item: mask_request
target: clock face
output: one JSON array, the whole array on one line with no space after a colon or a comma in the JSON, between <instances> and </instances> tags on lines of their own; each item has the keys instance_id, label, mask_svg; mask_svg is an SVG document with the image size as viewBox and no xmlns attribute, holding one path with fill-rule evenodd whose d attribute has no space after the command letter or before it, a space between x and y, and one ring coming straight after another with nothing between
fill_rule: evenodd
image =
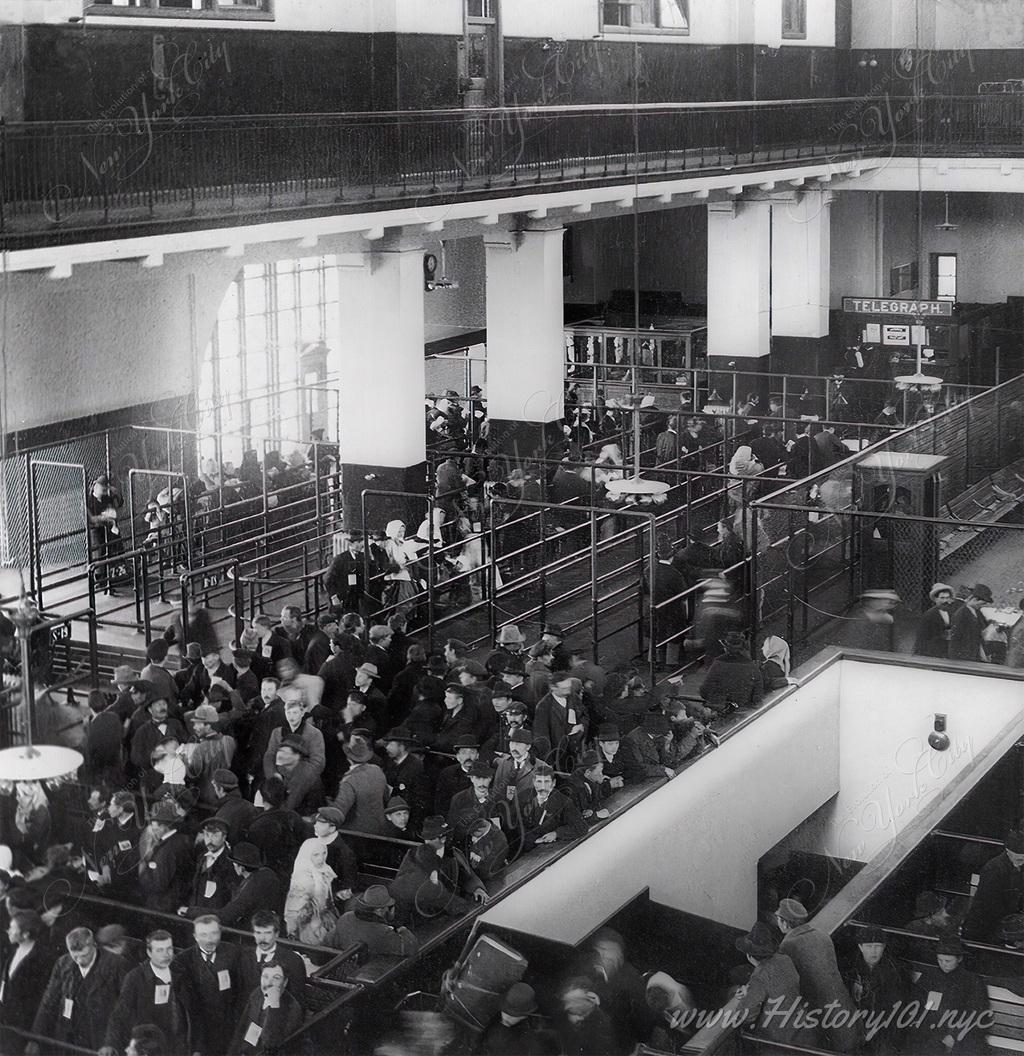
<instances>
[{"instance_id":1,"label":"clock face","mask_svg":"<svg viewBox=\"0 0 1024 1056\"><path fill-rule=\"evenodd\" d=\"M424 258L424 268L427 273L432 273L436 271L437 265L437 257L431 253L427 253Z\"/></svg>"}]
</instances>

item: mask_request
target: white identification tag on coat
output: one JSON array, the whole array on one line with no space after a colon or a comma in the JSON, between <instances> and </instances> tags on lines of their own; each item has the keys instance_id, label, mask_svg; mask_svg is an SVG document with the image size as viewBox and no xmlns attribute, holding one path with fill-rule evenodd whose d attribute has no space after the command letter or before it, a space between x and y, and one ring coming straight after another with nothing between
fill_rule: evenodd
<instances>
[{"instance_id":1,"label":"white identification tag on coat","mask_svg":"<svg viewBox=\"0 0 1024 1056\"><path fill-rule=\"evenodd\" d=\"M154 992L154 1005L165 1005L169 1003L170 987L168 984L156 984Z\"/></svg>"},{"instance_id":2,"label":"white identification tag on coat","mask_svg":"<svg viewBox=\"0 0 1024 1056\"><path fill-rule=\"evenodd\" d=\"M204 888L204 898L212 898L215 894L217 890L217 882L213 881L206 881Z\"/></svg>"},{"instance_id":3,"label":"white identification tag on coat","mask_svg":"<svg viewBox=\"0 0 1024 1056\"><path fill-rule=\"evenodd\" d=\"M0 980L0 1003L2 1005L6 986L6 980Z\"/></svg>"},{"instance_id":4,"label":"white identification tag on coat","mask_svg":"<svg viewBox=\"0 0 1024 1056\"><path fill-rule=\"evenodd\" d=\"M229 970L219 970L217 974L218 982L218 989L222 992L231 988L231 980Z\"/></svg>"},{"instance_id":5,"label":"white identification tag on coat","mask_svg":"<svg viewBox=\"0 0 1024 1056\"><path fill-rule=\"evenodd\" d=\"M87 875L88 879L93 882L98 882L100 875L97 871L91 869L87 869Z\"/></svg>"},{"instance_id":6,"label":"white identification tag on coat","mask_svg":"<svg viewBox=\"0 0 1024 1056\"><path fill-rule=\"evenodd\" d=\"M92 830L95 834L99 832L104 828L104 823L103 819L98 819L94 824Z\"/></svg>"},{"instance_id":7,"label":"white identification tag on coat","mask_svg":"<svg viewBox=\"0 0 1024 1056\"><path fill-rule=\"evenodd\" d=\"M972 890L978 886L980 882L980 874L972 874L970 882Z\"/></svg>"},{"instance_id":8,"label":"white identification tag on coat","mask_svg":"<svg viewBox=\"0 0 1024 1056\"><path fill-rule=\"evenodd\" d=\"M73 1000L69 998L65 998L63 1004L62 1017L69 1020L73 1017L74 1004Z\"/></svg>"},{"instance_id":9,"label":"white identification tag on coat","mask_svg":"<svg viewBox=\"0 0 1024 1056\"><path fill-rule=\"evenodd\" d=\"M154 871L157 867L157 863L150 861L148 864L148 868Z\"/></svg>"},{"instance_id":10,"label":"white identification tag on coat","mask_svg":"<svg viewBox=\"0 0 1024 1056\"><path fill-rule=\"evenodd\" d=\"M262 1033L262 1026L251 1021L244 1037L244 1042L256 1048Z\"/></svg>"},{"instance_id":11,"label":"white identification tag on coat","mask_svg":"<svg viewBox=\"0 0 1024 1056\"><path fill-rule=\"evenodd\" d=\"M272 648L269 644L265 644L261 650L261 655L265 658L270 658L272 654Z\"/></svg>"},{"instance_id":12,"label":"white identification tag on coat","mask_svg":"<svg viewBox=\"0 0 1024 1056\"><path fill-rule=\"evenodd\" d=\"M357 585L357 575L353 573L347 576L347 580L348 586L353 587Z\"/></svg>"},{"instance_id":13,"label":"white identification tag on coat","mask_svg":"<svg viewBox=\"0 0 1024 1056\"><path fill-rule=\"evenodd\" d=\"M130 840L123 840L118 842L118 849L123 852L130 850L132 845Z\"/></svg>"},{"instance_id":14,"label":"white identification tag on coat","mask_svg":"<svg viewBox=\"0 0 1024 1056\"><path fill-rule=\"evenodd\" d=\"M570 708L567 714L567 720L570 726L573 726L577 724L577 720L575 710Z\"/></svg>"},{"instance_id":15,"label":"white identification tag on coat","mask_svg":"<svg viewBox=\"0 0 1024 1056\"><path fill-rule=\"evenodd\" d=\"M940 1008L942 996L941 992L929 991L925 1005L926 1010L933 1011L937 1010Z\"/></svg>"}]
</instances>

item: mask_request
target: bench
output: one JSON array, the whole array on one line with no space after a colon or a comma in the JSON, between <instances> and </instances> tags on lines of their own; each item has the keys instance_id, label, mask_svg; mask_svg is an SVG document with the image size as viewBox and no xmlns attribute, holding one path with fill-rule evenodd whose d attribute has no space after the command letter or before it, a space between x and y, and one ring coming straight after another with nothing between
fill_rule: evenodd
<instances>
[{"instance_id":1,"label":"bench","mask_svg":"<svg viewBox=\"0 0 1024 1056\"><path fill-rule=\"evenodd\" d=\"M1024 504L1024 460L1019 460L1011 465L982 479L962 493L954 500L945 504L945 510L954 521L981 521L994 525ZM976 524L965 524L960 523L951 526L939 539L940 560L950 557L985 532L986 528Z\"/></svg>"}]
</instances>

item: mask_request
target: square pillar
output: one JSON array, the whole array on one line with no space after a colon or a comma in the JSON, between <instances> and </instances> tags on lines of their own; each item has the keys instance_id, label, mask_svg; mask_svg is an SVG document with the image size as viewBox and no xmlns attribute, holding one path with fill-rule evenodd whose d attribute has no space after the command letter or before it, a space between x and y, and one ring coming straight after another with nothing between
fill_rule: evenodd
<instances>
[{"instance_id":1,"label":"square pillar","mask_svg":"<svg viewBox=\"0 0 1024 1056\"><path fill-rule=\"evenodd\" d=\"M707 268L708 362L710 370L733 370L749 372L750 377L736 381L740 400L749 391L761 392L758 375L767 371L770 350L771 206L767 201L725 201L708 204L708 264ZM728 400L732 394L731 378L724 392L719 386L719 394Z\"/></svg>"},{"instance_id":2,"label":"square pillar","mask_svg":"<svg viewBox=\"0 0 1024 1056\"><path fill-rule=\"evenodd\" d=\"M485 238L486 262L487 402L490 427L489 440L492 450L521 459L539 456L560 458L563 444L564 390L563 227L549 229L497 232Z\"/></svg>"},{"instance_id":3,"label":"square pillar","mask_svg":"<svg viewBox=\"0 0 1024 1056\"><path fill-rule=\"evenodd\" d=\"M424 307L422 248L377 251L339 256L339 304L342 339L340 362L340 446L345 527L358 527L361 522L361 493L365 489L426 493ZM370 496L367 505L368 527L382 527L390 517L416 518L411 534L424 514L420 504L408 500Z\"/></svg>"}]
</instances>

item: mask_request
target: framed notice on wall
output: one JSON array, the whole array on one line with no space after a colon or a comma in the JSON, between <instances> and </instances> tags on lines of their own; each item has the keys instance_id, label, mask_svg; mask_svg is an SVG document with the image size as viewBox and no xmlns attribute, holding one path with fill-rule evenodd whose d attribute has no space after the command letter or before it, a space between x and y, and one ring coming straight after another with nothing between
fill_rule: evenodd
<instances>
[{"instance_id":1,"label":"framed notice on wall","mask_svg":"<svg viewBox=\"0 0 1024 1056\"><path fill-rule=\"evenodd\" d=\"M882 343L885 345L910 346L911 328L907 325L883 324L882 329Z\"/></svg>"}]
</instances>

